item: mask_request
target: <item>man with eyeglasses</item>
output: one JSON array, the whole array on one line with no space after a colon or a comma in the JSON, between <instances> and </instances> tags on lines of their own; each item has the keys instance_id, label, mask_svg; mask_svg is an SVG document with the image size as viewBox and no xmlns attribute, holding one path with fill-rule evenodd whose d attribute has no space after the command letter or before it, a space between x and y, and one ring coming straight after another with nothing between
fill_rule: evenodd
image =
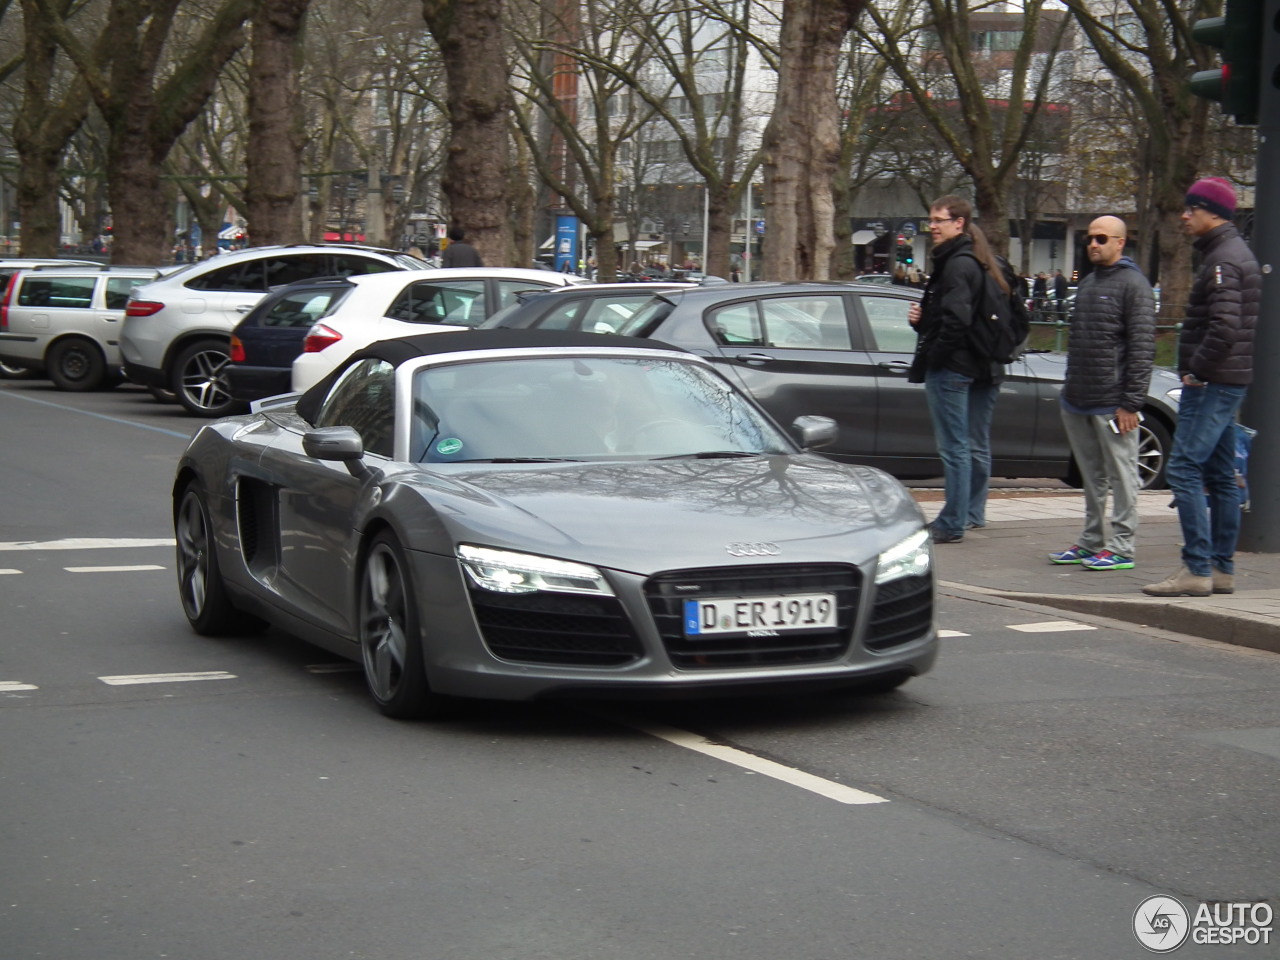
<instances>
[{"instance_id":1,"label":"man with eyeglasses","mask_svg":"<svg viewBox=\"0 0 1280 960\"><path fill-rule=\"evenodd\" d=\"M1190 186L1181 222L1201 256L1201 265L1194 279L1179 340L1177 369L1183 381L1177 428L1166 471L1183 534L1182 567L1162 582L1144 587L1143 593L1154 596L1199 596L1234 592L1234 554L1240 526L1240 491L1235 470L1236 444L1234 421L1253 376L1254 335L1262 284L1258 262L1232 222L1237 204L1233 186L1221 178L1203 178Z\"/></svg>"},{"instance_id":2,"label":"man with eyeglasses","mask_svg":"<svg viewBox=\"0 0 1280 960\"><path fill-rule=\"evenodd\" d=\"M1060 397L1061 416L1082 481L1085 500L1085 525L1077 543L1048 557L1053 564L1077 564L1094 571L1133 569L1135 562L1135 540L1138 521L1138 466L1140 413L1151 380L1155 349L1155 312L1153 290L1135 262L1123 254L1127 233L1125 222L1113 216L1101 216L1089 224L1087 254L1094 269L1078 285L1070 333L1066 374ZM1111 496L1112 513L1109 530L1105 522L1107 495Z\"/></svg>"}]
</instances>

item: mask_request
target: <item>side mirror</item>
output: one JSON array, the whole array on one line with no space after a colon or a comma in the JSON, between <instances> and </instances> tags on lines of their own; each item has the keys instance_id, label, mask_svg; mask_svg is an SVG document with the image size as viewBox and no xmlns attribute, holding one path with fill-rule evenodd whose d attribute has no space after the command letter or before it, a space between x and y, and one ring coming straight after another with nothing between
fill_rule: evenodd
<instances>
[{"instance_id":1,"label":"side mirror","mask_svg":"<svg viewBox=\"0 0 1280 960\"><path fill-rule=\"evenodd\" d=\"M344 462L361 460L364 454L362 438L355 428L348 426L335 426L315 429L303 434L303 449L307 455L319 460Z\"/></svg>"},{"instance_id":2,"label":"side mirror","mask_svg":"<svg viewBox=\"0 0 1280 960\"><path fill-rule=\"evenodd\" d=\"M837 436L838 429L835 419L823 416L807 415L796 418L790 426L793 434L803 449L818 449L834 442Z\"/></svg>"}]
</instances>

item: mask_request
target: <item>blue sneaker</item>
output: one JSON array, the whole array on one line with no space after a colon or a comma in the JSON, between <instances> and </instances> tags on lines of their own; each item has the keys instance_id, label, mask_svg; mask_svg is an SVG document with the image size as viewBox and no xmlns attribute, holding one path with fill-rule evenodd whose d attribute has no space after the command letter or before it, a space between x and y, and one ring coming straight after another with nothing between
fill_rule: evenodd
<instances>
[{"instance_id":1,"label":"blue sneaker","mask_svg":"<svg viewBox=\"0 0 1280 960\"><path fill-rule=\"evenodd\" d=\"M1049 554L1050 563L1062 565L1083 563L1085 559L1093 557L1094 553L1077 545L1073 545L1069 549Z\"/></svg>"},{"instance_id":2,"label":"blue sneaker","mask_svg":"<svg viewBox=\"0 0 1280 960\"><path fill-rule=\"evenodd\" d=\"M1133 559L1119 555L1105 549L1094 555L1082 558L1080 562L1085 569L1096 570L1122 570L1133 569L1135 565Z\"/></svg>"}]
</instances>

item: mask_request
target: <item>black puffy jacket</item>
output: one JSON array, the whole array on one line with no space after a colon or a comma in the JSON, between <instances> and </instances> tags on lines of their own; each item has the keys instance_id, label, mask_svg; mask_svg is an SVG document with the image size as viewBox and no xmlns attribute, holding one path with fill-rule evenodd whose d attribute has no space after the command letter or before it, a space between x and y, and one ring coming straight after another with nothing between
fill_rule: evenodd
<instances>
[{"instance_id":1,"label":"black puffy jacket","mask_svg":"<svg viewBox=\"0 0 1280 960\"><path fill-rule=\"evenodd\" d=\"M1111 266L1099 266L1081 281L1077 291L1071 324L1067 366L1063 394L1067 401L1079 408L1121 408L1135 413L1144 406L1152 374L1155 346L1155 318L1154 299L1151 286L1131 259L1124 257Z\"/></svg>"},{"instance_id":2,"label":"black puffy jacket","mask_svg":"<svg viewBox=\"0 0 1280 960\"><path fill-rule=\"evenodd\" d=\"M909 382L923 383L926 371L945 368L980 381L996 379L1003 370L1002 365L975 355L968 347L968 331L982 298L985 281L983 268L971 254L973 244L971 236L961 234L933 249L933 266L921 305L921 319L917 326L917 347L908 378Z\"/></svg>"},{"instance_id":3,"label":"black puffy jacket","mask_svg":"<svg viewBox=\"0 0 1280 960\"><path fill-rule=\"evenodd\" d=\"M1253 378L1253 343L1262 285L1261 274L1255 257L1232 223L1224 223L1195 240L1194 245L1202 254L1202 264L1192 284L1186 317L1179 340L1178 369L1180 374L1191 373L1203 381L1243 386L1249 385Z\"/></svg>"}]
</instances>

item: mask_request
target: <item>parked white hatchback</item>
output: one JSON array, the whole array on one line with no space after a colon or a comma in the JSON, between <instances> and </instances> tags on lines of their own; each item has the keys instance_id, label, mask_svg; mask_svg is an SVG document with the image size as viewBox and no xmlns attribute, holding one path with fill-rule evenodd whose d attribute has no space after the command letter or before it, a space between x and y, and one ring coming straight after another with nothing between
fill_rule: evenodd
<instances>
[{"instance_id":1,"label":"parked white hatchback","mask_svg":"<svg viewBox=\"0 0 1280 960\"><path fill-rule=\"evenodd\" d=\"M292 365L292 387L294 391L307 390L358 349L376 341L442 330L476 327L488 317L517 300L522 293L587 283L587 279L571 274L526 268L479 267L436 269L427 274L378 274L346 278L355 288L311 329L304 342L303 351Z\"/></svg>"},{"instance_id":2,"label":"parked white hatchback","mask_svg":"<svg viewBox=\"0 0 1280 960\"><path fill-rule=\"evenodd\" d=\"M122 379L119 341L122 321L132 289L155 280L161 270L153 267L127 267L92 264L19 269L8 278L0 308L0 358L10 365L48 376L59 389L67 391L87 391L114 385Z\"/></svg>"}]
</instances>

